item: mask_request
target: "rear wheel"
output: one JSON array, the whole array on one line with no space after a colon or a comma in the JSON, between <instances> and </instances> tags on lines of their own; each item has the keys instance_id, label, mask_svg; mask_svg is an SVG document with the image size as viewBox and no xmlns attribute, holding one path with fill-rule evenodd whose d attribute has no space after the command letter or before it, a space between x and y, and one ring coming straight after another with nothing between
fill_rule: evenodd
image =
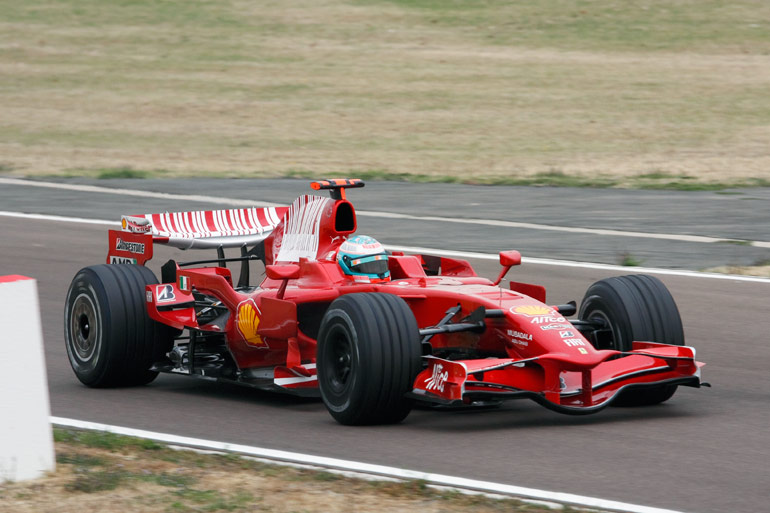
<instances>
[{"instance_id":1,"label":"rear wheel","mask_svg":"<svg viewBox=\"0 0 770 513\"><path fill-rule=\"evenodd\" d=\"M681 319L673 298L663 283L657 278L647 275L630 275L600 280L589 287L581 304L579 315L580 320L593 320L600 319L605 324L605 328L588 335L595 348L600 349L613 349L621 351L631 351L632 341L649 341L675 345L684 345L684 336ZM658 387L631 389L622 392L615 400L613 404L621 406L637 406L657 404L668 400L676 391L677 385L663 385Z\"/></svg>"},{"instance_id":2,"label":"rear wheel","mask_svg":"<svg viewBox=\"0 0 770 513\"><path fill-rule=\"evenodd\" d=\"M86 267L78 272L71 284L67 294L64 316L65 340L68 356L74 372L81 382L92 387L126 386L147 384L157 376L157 372L149 370L153 363L163 358L173 345L173 333L171 329L149 318L145 301L145 285L158 283L154 274L145 266L115 264Z\"/></svg>"},{"instance_id":3,"label":"rear wheel","mask_svg":"<svg viewBox=\"0 0 770 513\"><path fill-rule=\"evenodd\" d=\"M319 386L322 398L330 413L338 422L348 425L383 424L400 422L408 415L413 402L404 395L412 390L413 382L420 370L421 354L419 331L414 315L402 298L389 294L360 293L341 296L332 303L323 318L318 338L317 367Z\"/></svg>"}]
</instances>

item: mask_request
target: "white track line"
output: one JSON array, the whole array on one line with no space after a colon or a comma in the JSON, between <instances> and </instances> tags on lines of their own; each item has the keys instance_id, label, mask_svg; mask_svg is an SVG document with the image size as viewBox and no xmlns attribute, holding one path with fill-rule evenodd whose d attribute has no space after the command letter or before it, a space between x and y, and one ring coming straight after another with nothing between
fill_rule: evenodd
<instances>
[{"instance_id":1,"label":"white track line","mask_svg":"<svg viewBox=\"0 0 770 513\"><path fill-rule=\"evenodd\" d=\"M641 232L561 226L488 219L453 218L436 216L420 216L388 212L357 210L358 216L392 219L428 221L447 223L478 225L561 232L665 240L671 240L683 242L710 243L741 242L757 247L770 248L770 241L751 241L692 235ZM36 187L120 195L186 201L196 201L222 205L238 206L267 207L286 206L281 204L201 195L186 195L127 189L111 188L98 186L37 181L8 178L0 178L0 184Z\"/></svg>"},{"instance_id":2,"label":"white track line","mask_svg":"<svg viewBox=\"0 0 770 513\"><path fill-rule=\"evenodd\" d=\"M51 423L60 426L99 431L152 440L174 445L192 448L227 452L271 460L280 463L300 464L390 478L425 481L429 484L488 493L501 494L515 497L556 502L593 508L634 513L680 513L675 511L572 494L542 490L432 473L428 473L360 462L305 454L187 437L57 417L51 417Z\"/></svg>"},{"instance_id":3,"label":"white track line","mask_svg":"<svg viewBox=\"0 0 770 513\"><path fill-rule=\"evenodd\" d=\"M103 194L110 194L136 197L166 199L182 201L194 201L211 203L223 205L257 207L277 207L286 205L276 203L262 202L252 200L232 199L200 195L190 195L163 193L148 191L128 189L114 188L77 184L69 184L27 180L8 178L0 178L0 184L14 185L77 191L82 192L91 192Z\"/></svg>"},{"instance_id":4,"label":"white track line","mask_svg":"<svg viewBox=\"0 0 770 513\"><path fill-rule=\"evenodd\" d=\"M90 224L112 226L120 226L120 221L112 221L62 216L38 214L33 214L16 212L0 211L0 216L8 217L50 221L74 223L75 224Z\"/></svg>"},{"instance_id":5,"label":"white track line","mask_svg":"<svg viewBox=\"0 0 770 513\"><path fill-rule=\"evenodd\" d=\"M522 262L528 264L591 269L608 270L628 273L632 272L698 278L764 283L770 283L770 278L728 274L706 273L696 271L622 266L607 264L527 257L523 257ZM500 255L494 254L407 246L385 245L386 249L393 251L401 251L422 254L428 254L451 257L488 260L498 260ZM91 224L118 227L120 222L115 221L48 215L0 211L0 216L59 222Z\"/></svg>"}]
</instances>

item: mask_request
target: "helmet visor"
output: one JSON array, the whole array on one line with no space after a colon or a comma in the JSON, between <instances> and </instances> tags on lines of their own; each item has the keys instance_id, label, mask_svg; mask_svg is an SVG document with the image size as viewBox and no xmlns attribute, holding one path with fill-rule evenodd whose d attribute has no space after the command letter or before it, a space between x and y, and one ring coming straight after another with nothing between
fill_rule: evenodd
<instances>
[{"instance_id":1,"label":"helmet visor","mask_svg":"<svg viewBox=\"0 0 770 513\"><path fill-rule=\"evenodd\" d=\"M380 275L386 273L388 270L388 265L387 256L383 254L375 255L358 258L351 260L350 264L350 268L354 273L367 274L373 274Z\"/></svg>"}]
</instances>

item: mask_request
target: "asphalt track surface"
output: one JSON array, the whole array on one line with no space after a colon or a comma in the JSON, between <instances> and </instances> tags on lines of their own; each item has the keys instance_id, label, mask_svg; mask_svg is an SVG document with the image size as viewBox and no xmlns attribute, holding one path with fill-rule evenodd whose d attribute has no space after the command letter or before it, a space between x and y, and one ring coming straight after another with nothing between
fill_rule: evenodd
<instances>
[{"instance_id":1,"label":"asphalt track surface","mask_svg":"<svg viewBox=\"0 0 770 513\"><path fill-rule=\"evenodd\" d=\"M611 408L590 417L561 416L528 401L515 401L490 411L451 411L415 410L402 425L358 428L337 425L319 401L294 398L176 376L161 376L148 387L104 390L87 389L78 382L69 367L62 337L62 305L70 280L80 267L105 261L107 229L103 226L0 216L0 274L25 274L38 280L53 415L186 436L300 452L692 512L767 511L770 409L770 342L770 283L660 275L676 299L684 322L687 343L698 349L698 359L707 362L703 376L714 388L682 388L664 405L639 409ZM119 214L158 211L158 200L44 190L3 184L0 194L0 210L55 214L98 219L119 219ZM619 272L596 269L527 265L511 270L510 278L545 285L552 304L580 298L592 282ZM745 224L733 231L716 223L709 229L691 218L693 234L769 241L767 213L742 211L744 202L738 195L728 197L718 218L745 217ZM493 252L502 249L500 240L488 247L466 247L450 226L437 223L441 239L420 239L411 226L394 226L380 232L374 224L365 229L385 243ZM435 202L434 215L459 214L458 200L443 187L421 186L419 214L429 209L424 203ZM259 200L285 203L307 190L302 181L287 181ZM681 193L654 193L664 203L647 205L659 217L669 204L682 209ZM690 254L691 270L704 266L714 245L701 245ZM230 196L243 195L243 189L221 181L217 187L194 193L227 196L225 188L232 187ZM488 260L471 261L481 276L495 276L499 266ZM746 192L755 200L746 203L767 206L768 190ZM356 200L357 191L348 194L360 210L387 210L386 201L373 207ZM150 267L156 271L164 259L179 254L159 249ZM165 203L167 209L219 208L212 204L185 205ZM595 251L595 242L583 241L589 248L575 248L570 259ZM603 226L625 229L629 220L608 218ZM491 216L495 208L484 200L491 188L483 188L479 201ZM396 211L408 210L406 194L395 197ZM654 242L649 254L665 253L668 242ZM474 238L495 239L481 227L474 227ZM554 189L554 196L580 196L579 191ZM520 234L518 248L538 247ZM161 184L138 181L131 185L160 188ZM463 203L475 203L462 188ZM531 192L548 200L543 189ZM725 206L737 203L735 213ZM536 256L567 257L545 253Z\"/></svg>"}]
</instances>

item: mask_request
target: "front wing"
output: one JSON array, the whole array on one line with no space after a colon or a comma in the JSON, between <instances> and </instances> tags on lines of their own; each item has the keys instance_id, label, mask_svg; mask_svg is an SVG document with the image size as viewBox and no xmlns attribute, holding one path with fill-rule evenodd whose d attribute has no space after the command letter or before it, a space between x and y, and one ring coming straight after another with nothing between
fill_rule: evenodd
<instances>
[{"instance_id":1,"label":"front wing","mask_svg":"<svg viewBox=\"0 0 770 513\"><path fill-rule=\"evenodd\" d=\"M453 361L427 356L428 366L417 376L410 396L418 400L447 405L457 405L486 400L528 398L558 412L572 414L594 413L610 405L621 392L630 388L657 387L668 385L701 386L700 369L704 364L695 360L695 350L688 346L676 346L647 342L633 342L631 351L596 351L592 357L579 360L565 354L551 353L527 359L495 358Z\"/></svg>"}]
</instances>

